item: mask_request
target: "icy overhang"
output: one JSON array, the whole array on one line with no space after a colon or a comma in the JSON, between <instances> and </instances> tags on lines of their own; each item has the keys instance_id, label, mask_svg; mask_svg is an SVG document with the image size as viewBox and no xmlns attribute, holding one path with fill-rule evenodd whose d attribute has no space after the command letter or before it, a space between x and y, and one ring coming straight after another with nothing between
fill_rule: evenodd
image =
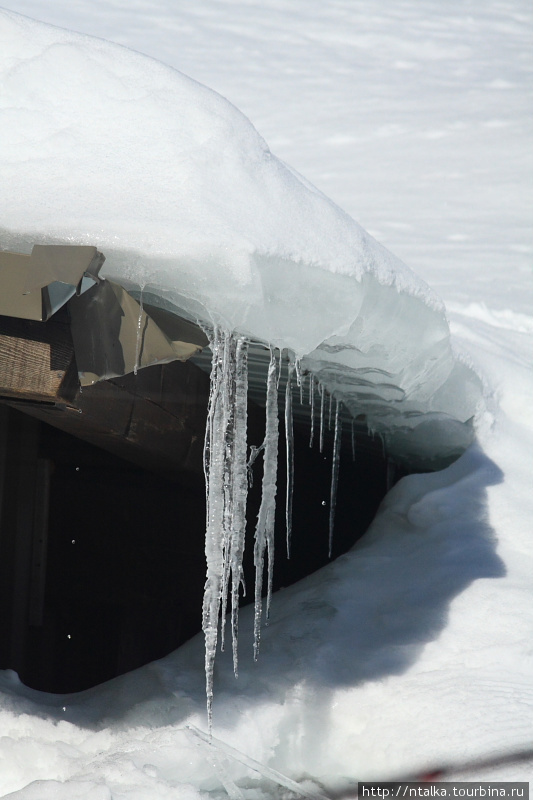
<instances>
[{"instance_id":1,"label":"icy overhang","mask_svg":"<svg viewBox=\"0 0 533 800\"><path fill-rule=\"evenodd\" d=\"M0 72L3 89L0 101L1 248L30 253L32 243L94 245L107 256L102 274L156 306L207 324L217 323L257 341L283 349L314 373L343 403L357 422L381 433L392 456L415 467L439 466L457 456L472 438L472 421L481 397L480 382L470 369L454 357L442 304L419 278L319 191L275 157L249 121L224 98L168 67L117 45L48 26L7 11L0 11Z\"/></svg>"}]
</instances>

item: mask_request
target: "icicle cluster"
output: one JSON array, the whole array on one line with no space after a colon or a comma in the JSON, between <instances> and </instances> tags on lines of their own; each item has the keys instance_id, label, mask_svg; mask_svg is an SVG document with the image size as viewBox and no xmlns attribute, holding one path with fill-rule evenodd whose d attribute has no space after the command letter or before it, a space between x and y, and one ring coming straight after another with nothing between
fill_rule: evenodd
<instances>
[{"instance_id":1,"label":"icicle cluster","mask_svg":"<svg viewBox=\"0 0 533 800\"><path fill-rule=\"evenodd\" d=\"M204 463L206 490L206 555L207 567L203 606L203 628L205 639L205 658L208 723L211 728L212 720L213 678L220 614L222 619L221 639L223 643L228 591L231 598L231 619L234 668L236 676L238 669L237 651L239 591L243 581L242 559L244 550L248 483L247 476L247 340L215 327L213 332L211 381L204 451Z\"/></svg>"},{"instance_id":2,"label":"icicle cluster","mask_svg":"<svg viewBox=\"0 0 533 800\"><path fill-rule=\"evenodd\" d=\"M263 454L262 496L256 525L254 550L255 582L254 657L258 657L263 606L262 600L265 569L267 574L267 589L266 616L268 620L272 591L279 435L278 394L281 369L281 353L279 366L271 349L267 380L265 437L260 447L252 447L249 460L247 442L248 344L245 338L215 326L211 338L212 359L211 381L204 450L204 463L206 490L206 553L207 569L203 606L203 628L205 639L205 659L208 723L210 731L212 724L213 683L214 664L219 636L223 650L227 606L229 601L230 610L234 672L238 674L238 618L240 589L244 592L243 559L245 542L248 483L252 465L259 453ZM295 379L303 405L304 381L299 362L288 361L284 414L287 470L286 503L285 513L286 521L287 558L290 553L294 480L293 386ZM331 557L339 470L342 424L340 418L341 404L335 399L334 431L329 518L329 553ZM323 450L325 425L325 387L311 375L309 379L309 402L311 417L310 447L313 443L315 424L315 389L319 391L320 405L319 448ZM334 400L329 396L328 428L330 428Z\"/></svg>"}]
</instances>

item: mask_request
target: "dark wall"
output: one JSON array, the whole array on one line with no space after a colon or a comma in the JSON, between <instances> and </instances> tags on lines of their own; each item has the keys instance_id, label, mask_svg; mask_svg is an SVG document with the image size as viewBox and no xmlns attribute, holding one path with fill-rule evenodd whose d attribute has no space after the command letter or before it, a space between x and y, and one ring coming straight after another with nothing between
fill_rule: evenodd
<instances>
[{"instance_id":1,"label":"dark wall","mask_svg":"<svg viewBox=\"0 0 533 800\"><path fill-rule=\"evenodd\" d=\"M204 549L205 503L203 482L185 486L140 468L20 412L0 405L0 668L14 668L27 685L54 693L82 690L169 653L200 629L205 569ZM324 453L309 448L308 431L295 429L295 479L291 560L287 560L285 545L285 466L283 431L281 422L276 542L275 589L292 583L327 563L332 431L326 437ZM380 443L358 434L354 462L350 440L342 447L333 550L334 557L347 550L366 530L385 492L385 463ZM247 586L253 587L253 535L260 499L262 464L260 457L254 467L254 484L250 492L245 570ZM264 413L255 407L250 408L250 442L261 443Z\"/></svg>"}]
</instances>

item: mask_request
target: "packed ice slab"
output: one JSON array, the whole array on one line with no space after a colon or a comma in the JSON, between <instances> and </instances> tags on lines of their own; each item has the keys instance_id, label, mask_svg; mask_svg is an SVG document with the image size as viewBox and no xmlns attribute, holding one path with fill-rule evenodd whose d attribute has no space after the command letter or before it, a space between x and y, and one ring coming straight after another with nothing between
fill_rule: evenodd
<instances>
[{"instance_id":1,"label":"packed ice slab","mask_svg":"<svg viewBox=\"0 0 533 800\"><path fill-rule=\"evenodd\" d=\"M162 306L292 352L350 411L384 436L389 453L424 466L452 460L468 445L481 387L474 373L453 355L443 306L428 287L336 205L273 154L248 119L220 95L155 60L110 43L39 23L8 11L1 11L0 169L3 183L17 189L1 196L1 247L28 251L34 243L71 243L96 245L107 256L103 274Z\"/></svg>"}]
</instances>

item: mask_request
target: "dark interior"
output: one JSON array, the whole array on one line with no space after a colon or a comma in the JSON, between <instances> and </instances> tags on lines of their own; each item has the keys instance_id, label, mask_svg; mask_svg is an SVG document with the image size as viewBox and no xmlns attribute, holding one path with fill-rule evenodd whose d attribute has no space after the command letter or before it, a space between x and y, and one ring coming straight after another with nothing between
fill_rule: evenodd
<instances>
[{"instance_id":1,"label":"dark interior","mask_svg":"<svg viewBox=\"0 0 533 800\"><path fill-rule=\"evenodd\" d=\"M88 688L167 654L200 630L205 568L204 552L205 504L203 480L197 470L187 479L146 469L33 417L20 402L16 408L0 404L0 668L16 670L24 683L33 688L56 693L73 692ZM303 424L295 426L295 481L291 559L285 557L285 469L283 424L280 420L280 447L274 589L289 585L328 563L328 528L333 430L327 432L323 454L309 446L309 430ZM351 431L346 430L342 448L332 557L344 552L366 531L386 491L387 467L381 443L357 428L354 460ZM247 586L253 587L253 535L260 499L262 457L254 465L254 483L250 490L245 573ZM249 443L261 443L265 412L251 403Z\"/></svg>"}]
</instances>

